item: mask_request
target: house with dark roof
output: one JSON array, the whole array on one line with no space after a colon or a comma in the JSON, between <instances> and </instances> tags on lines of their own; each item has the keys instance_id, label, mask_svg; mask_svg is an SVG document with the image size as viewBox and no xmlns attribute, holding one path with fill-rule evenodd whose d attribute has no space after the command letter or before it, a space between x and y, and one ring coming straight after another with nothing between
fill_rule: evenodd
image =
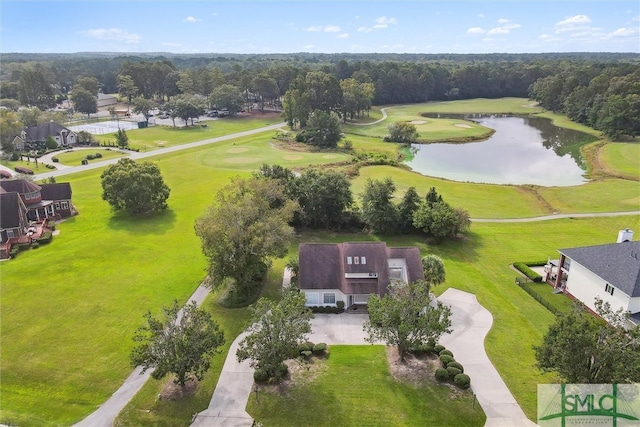
<instances>
[{"instance_id":1,"label":"house with dark roof","mask_svg":"<svg viewBox=\"0 0 640 427\"><path fill-rule=\"evenodd\" d=\"M406 283L424 279L420 250L416 247L400 247L390 248L383 242L358 242L356 243L322 244L299 244L299 255L298 287L306 294L306 306L336 306L338 301L343 301L347 308L357 304L366 304L371 294L382 296L388 292L388 287L392 282L399 281Z\"/></svg>"},{"instance_id":2,"label":"house with dark roof","mask_svg":"<svg viewBox=\"0 0 640 427\"><path fill-rule=\"evenodd\" d=\"M24 128L20 135L14 138L13 143L17 150L22 150L27 147L36 148L40 148L44 146L48 137L52 137L59 147L67 147L75 145L78 141L78 137L76 133L65 127L50 120L50 122L34 126Z\"/></svg>"},{"instance_id":3,"label":"house with dark roof","mask_svg":"<svg viewBox=\"0 0 640 427\"><path fill-rule=\"evenodd\" d=\"M0 180L0 258L8 258L12 245L20 243L30 243L32 239L40 238L48 228L48 221L62 219L78 213L72 203L72 193L70 183L36 184L30 181L21 179L12 179L10 180Z\"/></svg>"},{"instance_id":4,"label":"house with dark roof","mask_svg":"<svg viewBox=\"0 0 640 427\"><path fill-rule=\"evenodd\" d=\"M584 303L591 311L595 311L595 301L597 297L610 304L614 312L620 308L631 313L633 319L640 320L640 241L632 241L633 231L626 229L620 231L616 243L583 247L560 249L559 270L565 274L558 274L555 285L558 288L564 288L564 292Z\"/></svg>"}]
</instances>

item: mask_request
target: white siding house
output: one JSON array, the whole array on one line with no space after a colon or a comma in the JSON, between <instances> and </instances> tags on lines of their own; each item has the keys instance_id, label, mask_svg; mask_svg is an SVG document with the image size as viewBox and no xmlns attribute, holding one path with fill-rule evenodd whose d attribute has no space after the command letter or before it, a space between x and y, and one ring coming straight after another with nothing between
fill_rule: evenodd
<instances>
[{"instance_id":1,"label":"white siding house","mask_svg":"<svg viewBox=\"0 0 640 427\"><path fill-rule=\"evenodd\" d=\"M633 232L626 230L622 230L617 243L575 248L561 249L560 269L567 274L565 292L584 303L590 310L595 311L595 302L597 298L609 303L614 311L620 309L627 311L632 315L632 319L640 320L640 241L630 241Z\"/></svg>"}]
</instances>

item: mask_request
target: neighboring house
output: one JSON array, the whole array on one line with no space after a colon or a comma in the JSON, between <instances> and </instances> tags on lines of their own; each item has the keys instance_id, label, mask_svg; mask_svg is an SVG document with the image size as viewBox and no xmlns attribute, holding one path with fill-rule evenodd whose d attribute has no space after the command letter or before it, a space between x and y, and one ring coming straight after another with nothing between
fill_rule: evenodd
<instances>
[{"instance_id":1,"label":"neighboring house","mask_svg":"<svg viewBox=\"0 0 640 427\"><path fill-rule=\"evenodd\" d=\"M29 227L29 222L27 218L27 209L19 194L15 192L2 192L0 189L0 259L8 258L8 252L11 246L6 244L11 240L19 239L27 234Z\"/></svg>"},{"instance_id":2,"label":"neighboring house","mask_svg":"<svg viewBox=\"0 0 640 427\"><path fill-rule=\"evenodd\" d=\"M55 219L65 218L77 213L71 202L72 191L69 183L41 184L36 184L30 181L21 179L0 180L0 194L10 193L14 193L18 194L27 210L26 216L29 221L34 221L39 222L50 218Z\"/></svg>"},{"instance_id":3,"label":"neighboring house","mask_svg":"<svg viewBox=\"0 0 640 427\"><path fill-rule=\"evenodd\" d=\"M631 314L632 320L637 324L640 320L640 241L631 241L633 237L633 231L626 229L619 232L617 243L583 247L563 249L558 250L561 255L558 266L564 274L557 275L555 286L559 288L564 288L564 292L584 303L591 311L595 312L595 298L597 297L610 304L614 312L621 308ZM562 280L566 276L566 283Z\"/></svg>"},{"instance_id":4,"label":"neighboring house","mask_svg":"<svg viewBox=\"0 0 640 427\"><path fill-rule=\"evenodd\" d=\"M117 104L118 100L116 96L102 93L98 93L97 102L97 107L99 108L106 107Z\"/></svg>"},{"instance_id":5,"label":"neighboring house","mask_svg":"<svg viewBox=\"0 0 640 427\"><path fill-rule=\"evenodd\" d=\"M14 138L13 143L17 150L23 150L26 148L39 148L44 146L48 137L52 137L59 147L66 147L75 145L78 141L77 134L69 129L50 120L50 122L35 126L25 128L20 135Z\"/></svg>"},{"instance_id":6,"label":"neighboring house","mask_svg":"<svg viewBox=\"0 0 640 427\"><path fill-rule=\"evenodd\" d=\"M361 243L317 244L300 244L299 249L298 287L306 294L306 306L335 306L339 300L348 308L355 304L366 304L371 294L382 296L388 292L388 286L392 281L411 282L424 278L420 250L416 247L388 248L384 242L365 242Z\"/></svg>"}]
</instances>

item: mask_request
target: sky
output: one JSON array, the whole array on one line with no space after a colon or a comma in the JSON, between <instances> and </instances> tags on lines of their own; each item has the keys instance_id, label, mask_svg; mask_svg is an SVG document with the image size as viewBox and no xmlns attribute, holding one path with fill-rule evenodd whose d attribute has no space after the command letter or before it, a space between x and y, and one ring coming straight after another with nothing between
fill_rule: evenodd
<instances>
[{"instance_id":1,"label":"sky","mask_svg":"<svg viewBox=\"0 0 640 427\"><path fill-rule=\"evenodd\" d=\"M0 5L0 53L19 52L53 53L102 52L238 53L245 54L310 52L327 53L497 53L590 52L640 52L640 0L555 0L447 1L415 0L411 1L353 0L334 1L314 0L285 1L213 0L206 1L166 0L57 1L1 0Z\"/></svg>"}]
</instances>

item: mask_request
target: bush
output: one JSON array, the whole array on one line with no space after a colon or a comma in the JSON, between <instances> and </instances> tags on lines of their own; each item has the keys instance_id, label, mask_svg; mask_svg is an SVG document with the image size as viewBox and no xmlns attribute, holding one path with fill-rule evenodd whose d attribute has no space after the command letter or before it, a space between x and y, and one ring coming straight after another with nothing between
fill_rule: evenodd
<instances>
[{"instance_id":1,"label":"bush","mask_svg":"<svg viewBox=\"0 0 640 427\"><path fill-rule=\"evenodd\" d=\"M325 352L327 348L327 344L325 343L319 343L313 346L313 353L317 355Z\"/></svg>"},{"instance_id":2,"label":"bush","mask_svg":"<svg viewBox=\"0 0 640 427\"><path fill-rule=\"evenodd\" d=\"M57 157L53 157L52 160L52 162L59 162L59 159Z\"/></svg>"},{"instance_id":3,"label":"bush","mask_svg":"<svg viewBox=\"0 0 640 427\"><path fill-rule=\"evenodd\" d=\"M19 161L21 156L19 151L13 151L11 154L10 160L13 161Z\"/></svg>"},{"instance_id":4,"label":"bush","mask_svg":"<svg viewBox=\"0 0 640 427\"><path fill-rule=\"evenodd\" d=\"M443 350L445 350L445 347L443 345L439 344L435 344L434 346L434 350L438 353Z\"/></svg>"},{"instance_id":5,"label":"bush","mask_svg":"<svg viewBox=\"0 0 640 427\"><path fill-rule=\"evenodd\" d=\"M447 364L456 360L451 356L447 355L442 355L444 356L440 356L439 358L445 368L446 367L449 365Z\"/></svg>"},{"instance_id":6,"label":"bush","mask_svg":"<svg viewBox=\"0 0 640 427\"><path fill-rule=\"evenodd\" d=\"M300 353L305 359L310 357L313 353L312 351L304 350L306 351L301 351Z\"/></svg>"},{"instance_id":7,"label":"bush","mask_svg":"<svg viewBox=\"0 0 640 427\"><path fill-rule=\"evenodd\" d=\"M261 369L257 369L254 371L253 378L254 376L254 381L259 382L265 382L269 379L269 375L268 374L265 370Z\"/></svg>"},{"instance_id":8,"label":"bush","mask_svg":"<svg viewBox=\"0 0 640 427\"><path fill-rule=\"evenodd\" d=\"M452 357L454 356L452 352L450 350L446 349L439 351L439 356L448 355Z\"/></svg>"},{"instance_id":9,"label":"bush","mask_svg":"<svg viewBox=\"0 0 640 427\"><path fill-rule=\"evenodd\" d=\"M447 366L446 370L448 374L451 379L454 379L455 376L462 373L463 372L459 369L455 367L449 366Z\"/></svg>"},{"instance_id":10,"label":"bush","mask_svg":"<svg viewBox=\"0 0 640 427\"><path fill-rule=\"evenodd\" d=\"M312 351L313 347L313 345L309 345L309 343L301 343L303 344L299 344L297 348L298 354L302 354L302 352L307 351Z\"/></svg>"},{"instance_id":11,"label":"bush","mask_svg":"<svg viewBox=\"0 0 640 427\"><path fill-rule=\"evenodd\" d=\"M513 266L531 280L538 283L542 281L542 276L537 273L530 268L525 263L521 262L517 262L513 264Z\"/></svg>"},{"instance_id":12,"label":"bush","mask_svg":"<svg viewBox=\"0 0 640 427\"><path fill-rule=\"evenodd\" d=\"M453 381L457 386L463 389L468 389L470 386L470 377L467 375L462 373L455 376Z\"/></svg>"},{"instance_id":13,"label":"bush","mask_svg":"<svg viewBox=\"0 0 640 427\"><path fill-rule=\"evenodd\" d=\"M49 243L52 239L53 235L51 231L48 231L44 233L43 234L40 238L37 239L37 243L41 244L44 243Z\"/></svg>"},{"instance_id":14,"label":"bush","mask_svg":"<svg viewBox=\"0 0 640 427\"><path fill-rule=\"evenodd\" d=\"M37 242L34 242L30 245L32 249L35 249L39 248L40 244L36 241Z\"/></svg>"},{"instance_id":15,"label":"bush","mask_svg":"<svg viewBox=\"0 0 640 427\"><path fill-rule=\"evenodd\" d=\"M282 363L276 368L276 375L278 378L282 378L286 376L288 373L288 367L286 364Z\"/></svg>"},{"instance_id":16,"label":"bush","mask_svg":"<svg viewBox=\"0 0 640 427\"><path fill-rule=\"evenodd\" d=\"M441 368L437 368L435 372L435 377L437 381L442 382L449 380L449 375L446 369Z\"/></svg>"},{"instance_id":17,"label":"bush","mask_svg":"<svg viewBox=\"0 0 640 427\"><path fill-rule=\"evenodd\" d=\"M336 302L338 313L340 313L344 312L345 306L345 302L340 300Z\"/></svg>"},{"instance_id":18,"label":"bush","mask_svg":"<svg viewBox=\"0 0 640 427\"><path fill-rule=\"evenodd\" d=\"M452 367L459 369L461 372L462 373L464 372L464 368L463 367L459 362L455 361L451 362L447 365L447 368Z\"/></svg>"}]
</instances>

